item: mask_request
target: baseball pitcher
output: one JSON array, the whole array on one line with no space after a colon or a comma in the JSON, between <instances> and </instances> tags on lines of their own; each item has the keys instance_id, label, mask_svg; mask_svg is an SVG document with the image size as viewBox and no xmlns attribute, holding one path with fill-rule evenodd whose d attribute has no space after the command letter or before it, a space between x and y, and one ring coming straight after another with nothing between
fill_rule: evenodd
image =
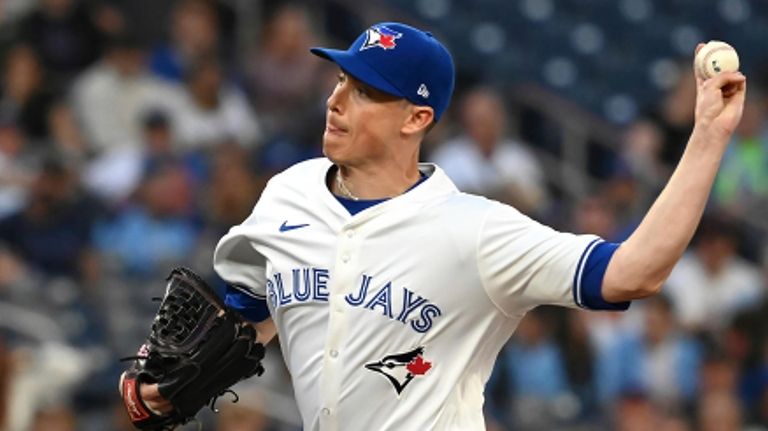
<instances>
[{"instance_id":1,"label":"baseball pitcher","mask_svg":"<svg viewBox=\"0 0 768 431\"><path fill-rule=\"evenodd\" d=\"M229 284L225 305L258 328L260 342L266 342L276 331L306 430L484 430L483 392L497 355L527 311L543 303L597 310L626 310L632 300L656 294L689 242L698 223L727 143L740 119L746 90L746 78L736 71L697 81L696 122L685 152L669 182L632 236L620 245L595 236L562 233L538 223L509 206L459 191L437 165L418 163L420 143L433 124L445 114L454 88L454 65L449 51L430 33L392 21L371 26L346 50L315 48L311 52L339 65L338 82L327 100L327 120L323 138L324 158L301 162L272 178L250 216L221 239L215 251L214 268ZM141 403L160 416L175 410L156 383L138 384Z\"/></svg>"}]
</instances>

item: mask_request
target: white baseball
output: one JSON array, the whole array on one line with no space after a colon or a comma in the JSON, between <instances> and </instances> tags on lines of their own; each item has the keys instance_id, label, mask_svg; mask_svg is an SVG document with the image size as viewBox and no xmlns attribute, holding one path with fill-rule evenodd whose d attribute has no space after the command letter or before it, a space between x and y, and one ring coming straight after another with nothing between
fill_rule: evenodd
<instances>
[{"instance_id":1,"label":"white baseball","mask_svg":"<svg viewBox=\"0 0 768 431\"><path fill-rule=\"evenodd\" d=\"M727 43L713 40L708 42L705 46L702 47L696 55L694 62L695 68L695 73L703 79L709 79L722 72L736 72L739 68L739 58L735 49Z\"/></svg>"}]
</instances>

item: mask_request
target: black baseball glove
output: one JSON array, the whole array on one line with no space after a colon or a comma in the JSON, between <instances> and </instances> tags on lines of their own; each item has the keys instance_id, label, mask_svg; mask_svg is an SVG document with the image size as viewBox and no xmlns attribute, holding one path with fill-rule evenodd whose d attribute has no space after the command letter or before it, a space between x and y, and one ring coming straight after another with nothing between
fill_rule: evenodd
<instances>
[{"instance_id":1,"label":"black baseball glove","mask_svg":"<svg viewBox=\"0 0 768 431\"><path fill-rule=\"evenodd\" d=\"M229 387L241 380L264 372L260 362L264 356L264 346L256 341L256 330L235 311L227 308L213 290L191 270L184 268L176 268L170 273L165 294L151 328L149 337L136 356L125 359L133 361L121 380L120 391L130 418L136 427L143 430L170 430L191 420L203 406L208 405L215 411L215 402L217 398L227 392ZM159 392L174 407L172 412L165 414L159 414L150 410L140 398L139 383L157 383Z\"/></svg>"}]
</instances>

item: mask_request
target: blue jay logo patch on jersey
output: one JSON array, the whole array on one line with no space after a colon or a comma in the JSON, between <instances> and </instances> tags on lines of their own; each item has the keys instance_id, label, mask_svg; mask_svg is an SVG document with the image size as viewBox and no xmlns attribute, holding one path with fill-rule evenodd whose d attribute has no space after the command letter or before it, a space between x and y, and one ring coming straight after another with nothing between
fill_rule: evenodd
<instances>
[{"instance_id":1,"label":"blue jay logo patch on jersey","mask_svg":"<svg viewBox=\"0 0 768 431\"><path fill-rule=\"evenodd\" d=\"M391 384L399 397L408 384L416 377L425 375L432 367L432 363L423 359L424 346L419 347L406 353L398 353L385 356L381 360L365 364L366 369L379 373L385 377Z\"/></svg>"},{"instance_id":2,"label":"blue jay logo patch on jersey","mask_svg":"<svg viewBox=\"0 0 768 431\"><path fill-rule=\"evenodd\" d=\"M395 49L396 45L396 39L402 38L402 33L397 32L390 29L385 26L375 26L366 30L366 39L360 49L362 51L374 47L379 47L385 50Z\"/></svg>"}]
</instances>

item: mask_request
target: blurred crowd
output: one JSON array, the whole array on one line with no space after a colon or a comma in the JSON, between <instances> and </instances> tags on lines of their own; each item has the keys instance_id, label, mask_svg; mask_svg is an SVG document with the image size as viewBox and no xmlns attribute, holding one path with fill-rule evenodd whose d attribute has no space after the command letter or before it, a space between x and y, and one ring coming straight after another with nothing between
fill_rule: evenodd
<instances>
[{"instance_id":1,"label":"blurred crowd","mask_svg":"<svg viewBox=\"0 0 768 431\"><path fill-rule=\"evenodd\" d=\"M0 0L0 431L132 430L117 394L117 379L125 364L118 359L133 355L146 335L169 269L182 264L202 273L218 290L223 288L210 263L217 239L248 215L269 177L296 162L320 155L326 100L338 71L307 53L311 45L346 46L370 21L408 19L378 3L364 6L342 0L314 2L197 0L153 1ZM768 429L768 266L765 217L768 198L768 98L761 92L761 77L750 77L749 98L743 120L724 159L705 218L692 244L658 297L634 303L626 313L599 313L543 307L530 313L502 352L486 392L487 420L492 430L597 429L670 431ZM426 138L422 159L439 164L461 189L512 204L533 217L562 230L594 234L619 242L630 234L674 168L694 123L695 82L683 65L678 80L667 96L618 131L614 148L590 145L588 155L589 194L575 198L552 180L557 175L545 161L568 141L554 129L557 122L528 105L517 104L513 90L493 87L473 76L460 76L451 111ZM239 386L240 403L219 402L221 415L201 414L206 429L254 431L301 429L277 343L271 343L265 377ZM143 7L162 20L137 22Z\"/></svg>"}]
</instances>

